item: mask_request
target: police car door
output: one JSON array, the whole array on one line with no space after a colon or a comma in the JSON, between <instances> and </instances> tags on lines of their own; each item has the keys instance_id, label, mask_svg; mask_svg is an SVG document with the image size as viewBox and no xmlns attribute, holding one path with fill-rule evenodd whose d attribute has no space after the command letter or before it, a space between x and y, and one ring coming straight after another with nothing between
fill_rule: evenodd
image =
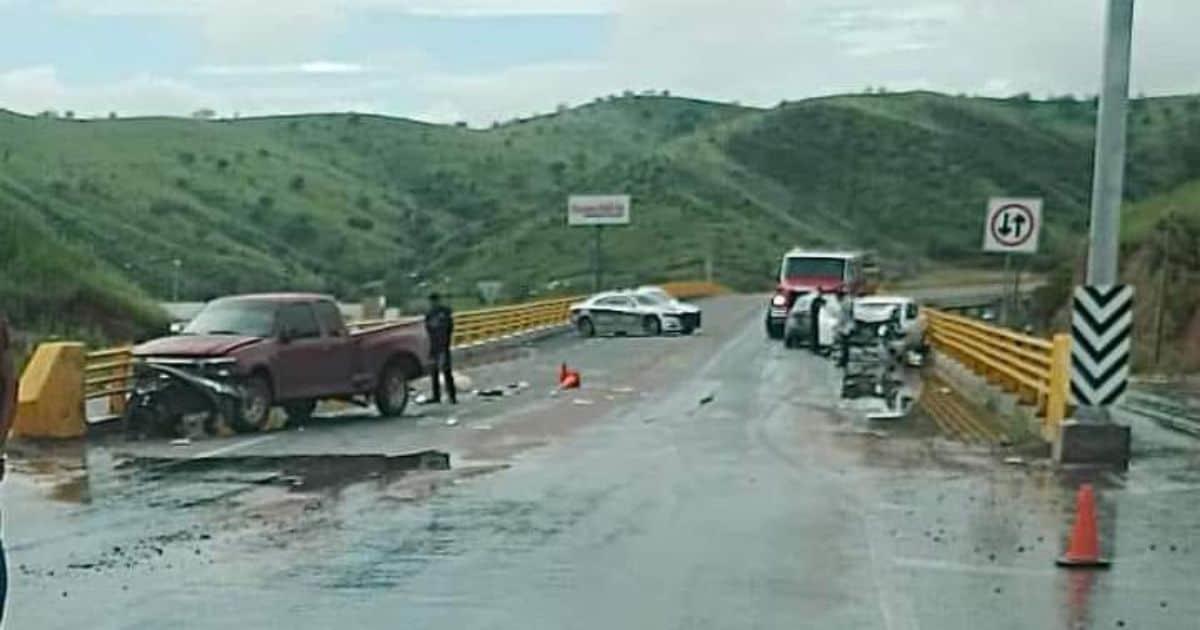
<instances>
[{"instance_id":1,"label":"police car door","mask_svg":"<svg viewBox=\"0 0 1200 630\"><path fill-rule=\"evenodd\" d=\"M616 313L615 318L621 331L627 334L636 334L642 331L641 320L641 311L636 302L631 297L625 296L620 296L613 299L618 301L616 304Z\"/></svg>"},{"instance_id":2,"label":"police car door","mask_svg":"<svg viewBox=\"0 0 1200 630\"><path fill-rule=\"evenodd\" d=\"M609 296L597 300L591 309L591 314L598 333L603 334L610 334L623 329L620 319L620 308L625 301L619 296Z\"/></svg>"}]
</instances>

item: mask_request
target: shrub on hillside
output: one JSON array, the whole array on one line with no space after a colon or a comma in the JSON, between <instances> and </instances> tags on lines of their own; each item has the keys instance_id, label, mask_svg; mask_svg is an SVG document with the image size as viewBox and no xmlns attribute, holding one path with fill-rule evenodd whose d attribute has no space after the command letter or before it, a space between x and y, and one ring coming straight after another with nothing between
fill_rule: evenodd
<instances>
[{"instance_id":1,"label":"shrub on hillside","mask_svg":"<svg viewBox=\"0 0 1200 630\"><path fill-rule=\"evenodd\" d=\"M306 244L310 243L316 239L318 232L311 215L302 213L298 213L291 216L280 228L283 235L286 239L295 243Z\"/></svg>"},{"instance_id":2,"label":"shrub on hillside","mask_svg":"<svg viewBox=\"0 0 1200 630\"><path fill-rule=\"evenodd\" d=\"M306 181L304 175L296 175L289 181L289 187L294 191L298 192L304 190L306 186Z\"/></svg>"},{"instance_id":3,"label":"shrub on hillside","mask_svg":"<svg viewBox=\"0 0 1200 630\"><path fill-rule=\"evenodd\" d=\"M368 218L358 217L350 217L345 222L352 228L363 231L370 231L374 226L374 222Z\"/></svg>"}]
</instances>

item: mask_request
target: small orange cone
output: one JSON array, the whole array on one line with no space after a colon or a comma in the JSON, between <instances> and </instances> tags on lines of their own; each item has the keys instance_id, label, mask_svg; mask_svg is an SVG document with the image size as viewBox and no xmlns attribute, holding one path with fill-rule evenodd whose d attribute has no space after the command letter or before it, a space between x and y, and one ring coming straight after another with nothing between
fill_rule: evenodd
<instances>
[{"instance_id":1,"label":"small orange cone","mask_svg":"<svg viewBox=\"0 0 1200 630\"><path fill-rule=\"evenodd\" d=\"M559 381L559 385L560 389L578 389L581 385L581 377L578 371L569 369L565 363L560 366Z\"/></svg>"},{"instance_id":2,"label":"small orange cone","mask_svg":"<svg viewBox=\"0 0 1200 630\"><path fill-rule=\"evenodd\" d=\"M1057 565L1070 568L1106 568L1110 566L1110 561L1100 558L1098 535L1096 527L1095 504L1094 492L1091 484L1083 484L1079 489L1077 495L1077 511L1075 523L1066 553L1056 560Z\"/></svg>"}]
</instances>

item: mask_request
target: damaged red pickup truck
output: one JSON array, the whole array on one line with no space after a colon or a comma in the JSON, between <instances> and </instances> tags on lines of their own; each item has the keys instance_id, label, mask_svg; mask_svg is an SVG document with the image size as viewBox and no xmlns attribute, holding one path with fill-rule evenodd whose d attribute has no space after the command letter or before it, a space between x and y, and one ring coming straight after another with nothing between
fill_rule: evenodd
<instances>
[{"instance_id":1,"label":"damaged red pickup truck","mask_svg":"<svg viewBox=\"0 0 1200 630\"><path fill-rule=\"evenodd\" d=\"M314 294L280 293L228 297L212 301L177 335L150 341L133 348L135 382L126 413L126 427L131 432L179 433L183 418L205 414L210 427L224 417L236 431L257 431L267 427L272 406L282 406L291 422L306 420L321 399L341 399L365 405L373 401L383 416L402 415L409 398L409 380L428 374L428 342L421 317L353 331L347 327L333 298Z\"/></svg>"}]
</instances>

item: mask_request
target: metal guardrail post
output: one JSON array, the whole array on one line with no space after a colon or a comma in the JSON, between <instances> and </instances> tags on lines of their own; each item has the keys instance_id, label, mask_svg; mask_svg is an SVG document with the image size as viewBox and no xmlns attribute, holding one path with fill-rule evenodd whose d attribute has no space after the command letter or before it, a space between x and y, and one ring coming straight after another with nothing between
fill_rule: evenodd
<instances>
[{"instance_id":1,"label":"metal guardrail post","mask_svg":"<svg viewBox=\"0 0 1200 630\"><path fill-rule=\"evenodd\" d=\"M1070 372L1071 337L1067 334L1058 334L1053 337L1053 342L1049 380L1049 387L1044 428L1052 435L1057 434L1060 425L1066 417Z\"/></svg>"}]
</instances>

